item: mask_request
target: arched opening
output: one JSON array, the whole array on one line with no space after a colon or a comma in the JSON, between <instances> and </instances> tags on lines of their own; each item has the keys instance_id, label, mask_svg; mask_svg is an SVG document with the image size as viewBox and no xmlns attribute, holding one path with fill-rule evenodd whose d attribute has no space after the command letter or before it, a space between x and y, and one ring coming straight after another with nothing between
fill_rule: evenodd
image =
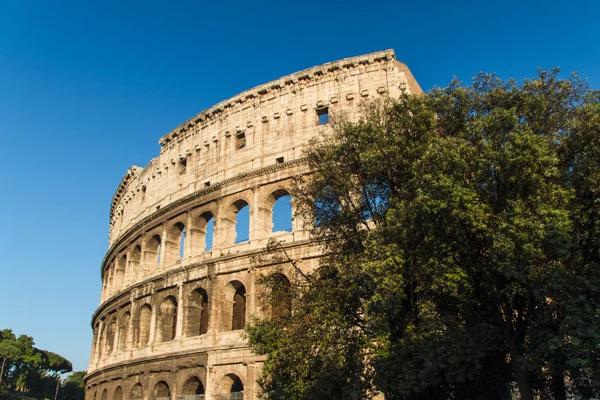
<instances>
[{"instance_id":1,"label":"arched opening","mask_svg":"<svg viewBox=\"0 0 600 400\"><path fill-rule=\"evenodd\" d=\"M146 304L141 307L137 315L136 322L134 327L135 341L137 347L141 347L145 346L149 343L150 335L150 327L152 314L152 310L150 304Z\"/></svg>"},{"instance_id":2,"label":"arched opening","mask_svg":"<svg viewBox=\"0 0 600 400\"><path fill-rule=\"evenodd\" d=\"M123 392L121 386L118 386L113 393L112 400L123 400Z\"/></svg>"},{"instance_id":3,"label":"arched opening","mask_svg":"<svg viewBox=\"0 0 600 400\"><path fill-rule=\"evenodd\" d=\"M192 377L187 380L183 386L182 390L183 400L204 400L204 387L201 381L196 377Z\"/></svg>"},{"instance_id":4,"label":"arched opening","mask_svg":"<svg viewBox=\"0 0 600 400\"><path fill-rule=\"evenodd\" d=\"M271 232L292 232L292 208L291 197L287 191L281 189L274 192L270 197L273 202L273 205L271 209Z\"/></svg>"},{"instance_id":5,"label":"arched opening","mask_svg":"<svg viewBox=\"0 0 600 400\"><path fill-rule=\"evenodd\" d=\"M161 303L159 311L159 322L158 326L159 336L159 341L162 342L173 340L176 334L177 316L177 299L173 296L168 296Z\"/></svg>"},{"instance_id":6,"label":"arched opening","mask_svg":"<svg viewBox=\"0 0 600 400\"><path fill-rule=\"evenodd\" d=\"M96 361L97 357L98 346L97 342L99 337L99 324L97 323L94 327L93 331L93 335L92 352L91 361L92 363Z\"/></svg>"},{"instance_id":7,"label":"arched opening","mask_svg":"<svg viewBox=\"0 0 600 400\"><path fill-rule=\"evenodd\" d=\"M205 245L204 250L207 251L211 250L213 248L214 238L214 222L215 220L216 219L212 218L207 222L206 226L205 235Z\"/></svg>"},{"instance_id":8,"label":"arched opening","mask_svg":"<svg viewBox=\"0 0 600 400\"><path fill-rule=\"evenodd\" d=\"M110 319L108 326L106 337L106 343L107 355L111 354L114 350L114 346L115 336L117 325L117 320L116 316L113 315Z\"/></svg>"},{"instance_id":9,"label":"arched opening","mask_svg":"<svg viewBox=\"0 0 600 400\"><path fill-rule=\"evenodd\" d=\"M278 321L289 316L291 313L291 284L288 278L283 273L273 273L271 277L272 288L270 296L271 316L274 321Z\"/></svg>"},{"instance_id":10,"label":"arched opening","mask_svg":"<svg viewBox=\"0 0 600 400\"><path fill-rule=\"evenodd\" d=\"M144 398L144 393L143 388L141 384L137 383L132 387L130 395L130 399L133 400L143 400Z\"/></svg>"},{"instance_id":11,"label":"arched opening","mask_svg":"<svg viewBox=\"0 0 600 400\"><path fill-rule=\"evenodd\" d=\"M214 217L211 211L205 211L199 215L195 222L195 230L192 237L193 239L193 245L195 253L199 254L205 251L211 250L213 246L214 228Z\"/></svg>"},{"instance_id":12,"label":"arched opening","mask_svg":"<svg viewBox=\"0 0 600 400\"><path fill-rule=\"evenodd\" d=\"M243 393L244 387L239 377L236 376L232 385L230 395L230 400L242 400L243 398Z\"/></svg>"},{"instance_id":13,"label":"arched opening","mask_svg":"<svg viewBox=\"0 0 600 400\"><path fill-rule=\"evenodd\" d=\"M184 259L183 258L185 254L185 245L186 229L184 226L181 232L179 243L180 243L180 248L179 246L180 251L179 253L180 259Z\"/></svg>"},{"instance_id":14,"label":"arched opening","mask_svg":"<svg viewBox=\"0 0 600 400\"><path fill-rule=\"evenodd\" d=\"M145 248L145 262L150 268L158 266L161 263L160 256L162 242L160 234L155 234L147 241Z\"/></svg>"},{"instance_id":15,"label":"arched opening","mask_svg":"<svg viewBox=\"0 0 600 400\"><path fill-rule=\"evenodd\" d=\"M106 327L104 322L100 324L99 329L99 337L98 356L98 360L102 359L103 353L103 349L105 344L106 338Z\"/></svg>"},{"instance_id":16,"label":"arched opening","mask_svg":"<svg viewBox=\"0 0 600 400\"><path fill-rule=\"evenodd\" d=\"M208 296L205 290L200 287L192 292L188 300L187 319L186 336L193 336L202 335L208 332L209 308Z\"/></svg>"},{"instance_id":17,"label":"arched opening","mask_svg":"<svg viewBox=\"0 0 600 400\"><path fill-rule=\"evenodd\" d=\"M128 348L128 335L130 320L130 313L126 312L121 318L119 329L119 351L126 351Z\"/></svg>"},{"instance_id":18,"label":"arched opening","mask_svg":"<svg viewBox=\"0 0 600 400\"><path fill-rule=\"evenodd\" d=\"M236 234L234 243L240 243L245 242L249 240L250 224L250 216L249 211L250 207L245 201L240 200L233 204L236 209L237 209L235 219L235 234Z\"/></svg>"},{"instance_id":19,"label":"arched opening","mask_svg":"<svg viewBox=\"0 0 600 400\"><path fill-rule=\"evenodd\" d=\"M142 253L141 247L138 243L133 249L130 253L129 262L129 266L127 272L128 280L129 282L134 281L139 272L140 265Z\"/></svg>"},{"instance_id":20,"label":"arched opening","mask_svg":"<svg viewBox=\"0 0 600 400\"><path fill-rule=\"evenodd\" d=\"M223 293L223 299L225 304L217 315L219 319L218 320L219 331L222 332L243 329L246 321L246 292L244 284L237 280L229 282L224 288Z\"/></svg>"},{"instance_id":21,"label":"arched opening","mask_svg":"<svg viewBox=\"0 0 600 400\"><path fill-rule=\"evenodd\" d=\"M109 267L104 270L103 269L102 282L102 292L103 298L106 298L108 295L109 276L108 272L110 267Z\"/></svg>"},{"instance_id":22,"label":"arched opening","mask_svg":"<svg viewBox=\"0 0 600 400\"><path fill-rule=\"evenodd\" d=\"M186 229L185 225L181 222L177 222L168 230L167 234L166 249L165 262L169 264L174 263L182 259L186 250L185 247L185 241Z\"/></svg>"},{"instance_id":23,"label":"arched opening","mask_svg":"<svg viewBox=\"0 0 600 400\"><path fill-rule=\"evenodd\" d=\"M157 400L169 400L170 395L170 391L168 386L166 382L164 381L160 381L155 385L154 392L154 399Z\"/></svg>"},{"instance_id":24,"label":"arched opening","mask_svg":"<svg viewBox=\"0 0 600 400\"><path fill-rule=\"evenodd\" d=\"M108 393L107 389L104 389L102 392L100 399L101 400L108 400Z\"/></svg>"},{"instance_id":25,"label":"arched opening","mask_svg":"<svg viewBox=\"0 0 600 400\"><path fill-rule=\"evenodd\" d=\"M239 400L243 400L243 394L244 386L240 378L234 374L228 374L222 378L218 390L220 394L219 399Z\"/></svg>"},{"instance_id":26,"label":"arched opening","mask_svg":"<svg viewBox=\"0 0 600 400\"><path fill-rule=\"evenodd\" d=\"M116 291L123 287L125 277L127 258L127 254L123 254L119 259L116 265L115 278L114 276L113 283L114 291Z\"/></svg>"},{"instance_id":27,"label":"arched opening","mask_svg":"<svg viewBox=\"0 0 600 400\"><path fill-rule=\"evenodd\" d=\"M246 315L246 293L244 285L240 285L236 290L233 298L232 321L232 330L236 330L243 329L245 325Z\"/></svg>"},{"instance_id":28,"label":"arched opening","mask_svg":"<svg viewBox=\"0 0 600 400\"><path fill-rule=\"evenodd\" d=\"M105 290L104 295L105 293L105 298L111 296L111 295L114 291L114 285L115 263L115 259L113 259L110 263L105 271Z\"/></svg>"}]
</instances>

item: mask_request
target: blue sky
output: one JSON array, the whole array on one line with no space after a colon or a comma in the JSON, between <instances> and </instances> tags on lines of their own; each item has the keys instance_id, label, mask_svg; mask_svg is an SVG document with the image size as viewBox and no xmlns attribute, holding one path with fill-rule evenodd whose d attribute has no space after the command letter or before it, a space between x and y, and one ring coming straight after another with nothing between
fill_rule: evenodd
<instances>
[{"instance_id":1,"label":"blue sky","mask_svg":"<svg viewBox=\"0 0 600 400\"><path fill-rule=\"evenodd\" d=\"M600 88L600 4L596 1L409 1L286 2L282 1L177 2L0 0L0 137L2 145L0 203L0 327L34 336L38 347L56 352L70 359L78 371L87 368L91 346L90 317L100 301L100 264L106 250L110 199L130 165L144 166L159 153L158 138L205 108L252 87L314 65L394 47L398 59L406 63L424 89L447 85L454 75L466 82L480 71L495 72L502 78L534 77L537 68L561 67L563 72L577 71L595 88Z\"/></svg>"}]
</instances>

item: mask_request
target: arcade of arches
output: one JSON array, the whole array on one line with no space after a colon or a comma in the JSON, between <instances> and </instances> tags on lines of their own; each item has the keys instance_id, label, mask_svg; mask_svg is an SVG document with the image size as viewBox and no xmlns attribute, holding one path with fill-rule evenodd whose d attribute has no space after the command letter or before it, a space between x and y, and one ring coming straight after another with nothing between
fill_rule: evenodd
<instances>
[{"instance_id":1,"label":"arcade of arches","mask_svg":"<svg viewBox=\"0 0 600 400\"><path fill-rule=\"evenodd\" d=\"M131 166L123 177L111 201L107 254L102 263L102 291L100 305L92 317L93 341L90 362L85 380L87 400L155 399L192 400L259 399L258 379L265 358L252 353L241 332L253 315L284 319L289 313L290 281L295 282L297 270L308 271L317 269L323 250L309 237L313 223L294 218L295 204L288 191L295 180L308 176L310 167L303 158L303 151L311 139L321 137L329 127L329 114L343 113L352 121L360 116L362 100L374 98L400 98L403 93L417 93L421 90L406 65L397 61L392 49L320 65L267 83L239 94L197 114L162 137L160 153L144 167ZM271 302L259 302L263 291L256 280L273 272L278 283L273 293L266 293ZM294 267L274 255L266 256L264 250L274 238L294 263Z\"/></svg>"},{"instance_id":2,"label":"arcade of arches","mask_svg":"<svg viewBox=\"0 0 600 400\"><path fill-rule=\"evenodd\" d=\"M146 277L195 257L200 257L217 247L221 248L238 245L260 237L268 237L279 233L292 232L294 223L293 214L293 203L287 190L280 188L272 192L252 211L250 202L244 199L234 200L220 216L209 203L200 210L179 215L142 235L133 243L122 249L112 261L106 264L103 274L102 302Z\"/></svg>"},{"instance_id":3,"label":"arcade of arches","mask_svg":"<svg viewBox=\"0 0 600 400\"><path fill-rule=\"evenodd\" d=\"M130 382L118 381L102 389L92 389L88 395L91 400L123 400L127 399L134 400L205 400L205 386L203 381L206 374L206 370L200 370L198 375L186 373L168 377L162 376L152 379L142 379L143 383L138 379ZM228 373L220 378L214 388L215 393L214 398L221 400L242 400L244 396L244 385L241 378L234 373Z\"/></svg>"}]
</instances>

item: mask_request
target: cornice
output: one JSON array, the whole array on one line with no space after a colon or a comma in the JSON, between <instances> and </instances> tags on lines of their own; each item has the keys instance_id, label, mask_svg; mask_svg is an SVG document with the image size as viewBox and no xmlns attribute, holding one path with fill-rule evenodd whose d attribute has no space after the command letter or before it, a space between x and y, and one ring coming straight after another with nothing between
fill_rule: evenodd
<instances>
[{"instance_id":1,"label":"cornice","mask_svg":"<svg viewBox=\"0 0 600 400\"><path fill-rule=\"evenodd\" d=\"M393 49L388 49L383 51L375 52L360 56L345 58L341 60L327 63L297 72L266 83L243 92L233 97L223 101L189 119L159 139L159 144L163 146L183 135L190 129L197 124L210 120L229 109L234 109L238 107L245 107L244 102L257 98L268 97L269 93L287 86L307 82L315 78L340 70L357 68L361 65L366 65L386 61L395 61L395 54Z\"/></svg>"}]
</instances>

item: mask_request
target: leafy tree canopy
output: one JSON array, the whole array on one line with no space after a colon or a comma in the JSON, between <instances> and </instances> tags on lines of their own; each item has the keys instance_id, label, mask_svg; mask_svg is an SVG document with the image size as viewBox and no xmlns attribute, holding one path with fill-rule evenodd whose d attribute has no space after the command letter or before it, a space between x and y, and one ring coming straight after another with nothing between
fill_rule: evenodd
<instances>
[{"instance_id":1,"label":"leafy tree canopy","mask_svg":"<svg viewBox=\"0 0 600 400\"><path fill-rule=\"evenodd\" d=\"M292 280L291 313L276 320L257 320L246 329L255 352L269 355L259 382L266 397L274 399L342 398L363 399L382 391L388 399L509 399L515 386L523 399L544 398L565 399L568 391L595 397L600 393L600 96L575 76L560 80L556 69L519 84L514 81L503 82L492 75L480 74L469 87L457 82L421 95L404 95L400 100L367 104L360 119L352 122L339 115L328 134L311 144L305 156L313 173L299 182L294 193L300 215L314 222L313 236L326 252L319 269L309 272L298 269ZM274 280L262 279L269 293L277 290Z\"/></svg>"},{"instance_id":2,"label":"leafy tree canopy","mask_svg":"<svg viewBox=\"0 0 600 400\"><path fill-rule=\"evenodd\" d=\"M30 397L51 398L57 398L61 383L60 374L72 371L72 365L70 361L55 353L36 348L33 337L25 335L16 336L10 329L2 329L0 333L0 398L22 398L25 394ZM74 397L63 396L65 400L79 398L78 395L83 395L83 387L79 391L71 390ZM80 373L76 377L86 373Z\"/></svg>"}]
</instances>

